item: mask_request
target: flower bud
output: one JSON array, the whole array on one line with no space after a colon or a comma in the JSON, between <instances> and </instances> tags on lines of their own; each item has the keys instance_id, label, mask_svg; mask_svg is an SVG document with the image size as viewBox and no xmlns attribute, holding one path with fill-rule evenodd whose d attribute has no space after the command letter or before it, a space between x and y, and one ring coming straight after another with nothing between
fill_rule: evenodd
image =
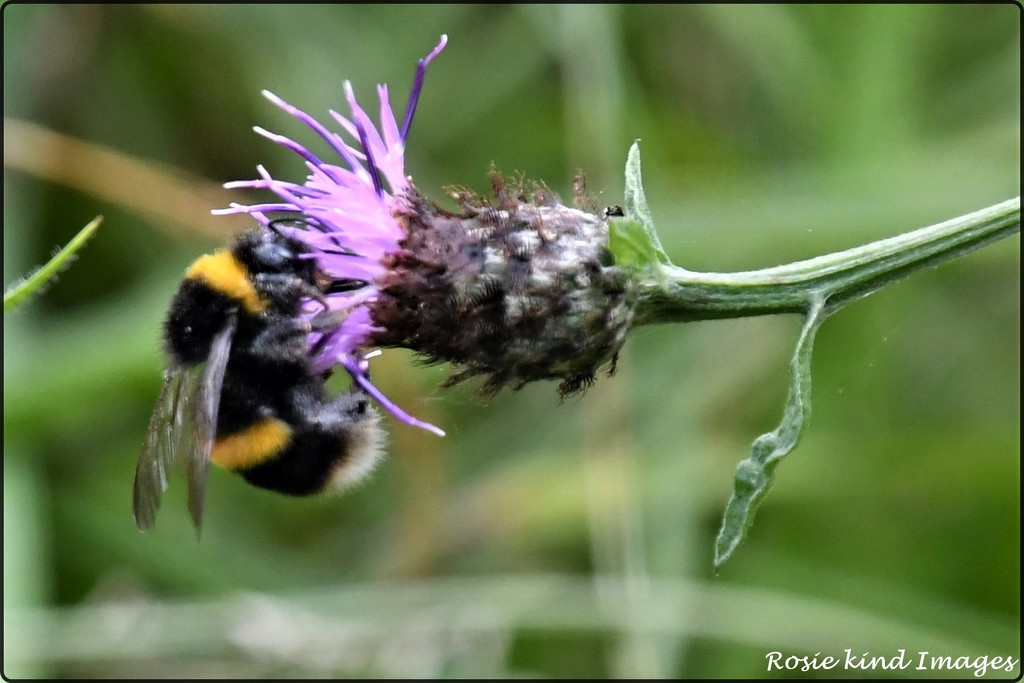
<instances>
[{"instance_id":1,"label":"flower bud","mask_svg":"<svg viewBox=\"0 0 1024 683\"><path fill-rule=\"evenodd\" d=\"M408 235L400 243L401 249L384 256L386 271L375 283L381 292L370 308L376 331L369 339L374 345L411 348L432 363L451 362L456 368L445 384L449 386L480 374L486 377L480 391L490 394L509 384L514 390L533 380L560 379L559 393L565 396L590 386L600 366L614 362L633 317L630 281L623 270L615 266L608 245L608 226L604 217L566 206L544 185L511 187L492 169L493 201L457 189L450 192L461 208L456 212L447 211L412 190L407 202L409 209L397 217Z\"/></svg>"}]
</instances>

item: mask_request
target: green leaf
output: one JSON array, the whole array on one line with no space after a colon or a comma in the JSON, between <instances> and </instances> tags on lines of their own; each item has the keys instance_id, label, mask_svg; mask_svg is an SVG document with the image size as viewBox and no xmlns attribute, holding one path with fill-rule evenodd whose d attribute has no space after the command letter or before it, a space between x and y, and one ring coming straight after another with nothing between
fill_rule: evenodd
<instances>
[{"instance_id":1,"label":"green leaf","mask_svg":"<svg viewBox=\"0 0 1024 683\"><path fill-rule=\"evenodd\" d=\"M751 454L737 466L733 493L726 507L721 528L716 541L714 563L716 571L728 560L751 528L756 511L773 483L775 467L797 444L811 411L811 360L814 337L821 324L834 309L825 308L823 300L817 300L807 315L791 362L792 382L782 421L774 431L760 436L753 443Z\"/></svg>"},{"instance_id":2,"label":"green leaf","mask_svg":"<svg viewBox=\"0 0 1024 683\"><path fill-rule=\"evenodd\" d=\"M630 243L644 245L639 251L650 263L670 264L669 259L659 240L649 208L647 204L642 184L641 165L639 147L639 141L635 141L629 151L625 171L625 186L624 207L625 217L639 224L645 235L645 239L641 241L635 236L631 236ZM612 250L618 257L618 253L613 245Z\"/></svg>"},{"instance_id":3,"label":"green leaf","mask_svg":"<svg viewBox=\"0 0 1024 683\"><path fill-rule=\"evenodd\" d=\"M4 315L19 305L32 294L41 292L42 288L49 283L61 272L72 263L77 253L93 235L103 220L102 216L98 216L89 223L63 248L59 250L48 262L25 279L9 288L4 295Z\"/></svg>"},{"instance_id":4,"label":"green leaf","mask_svg":"<svg viewBox=\"0 0 1024 683\"><path fill-rule=\"evenodd\" d=\"M640 222L630 218L610 218L609 223L609 248L615 258L615 263L629 270L640 271L657 271L656 267L660 261L660 257L657 245L651 241L650 234Z\"/></svg>"}]
</instances>

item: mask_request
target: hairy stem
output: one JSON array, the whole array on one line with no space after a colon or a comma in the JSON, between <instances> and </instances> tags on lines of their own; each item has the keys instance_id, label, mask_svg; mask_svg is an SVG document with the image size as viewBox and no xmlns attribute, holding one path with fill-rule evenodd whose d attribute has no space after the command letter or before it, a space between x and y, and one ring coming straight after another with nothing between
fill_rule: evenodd
<instances>
[{"instance_id":1,"label":"hairy stem","mask_svg":"<svg viewBox=\"0 0 1024 683\"><path fill-rule=\"evenodd\" d=\"M732 273L701 273L662 263L640 285L636 324L678 322L796 312L806 313L815 301L824 301L826 308L833 311L919 270L936 266L1020 231L1020 197L1016 198L934 225L844 251L790 264L758 270Z\"/></svg>"}]
</instances>

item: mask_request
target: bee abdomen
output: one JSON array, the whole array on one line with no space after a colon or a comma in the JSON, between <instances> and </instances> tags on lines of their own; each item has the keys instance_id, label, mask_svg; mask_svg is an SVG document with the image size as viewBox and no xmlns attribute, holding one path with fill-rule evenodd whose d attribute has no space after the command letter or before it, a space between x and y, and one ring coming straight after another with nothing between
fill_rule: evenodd
<instances>
[{"instance_id":1,"label":"bee abdomen","mask_svg":"<svg viewBox=\"0 0 1024 683\"><path fill-rule=\"evenodd\" d=\"M211 455L212 462L230 471L247 471L278 457L287 450L292 441L293 431L289 425L280 419L269 417L257 421L245 429L217 439Z\"/></svg>"},{"instance_id":2,"label":"bee abdomen","mask_svg":"<svg viewBox=\"0 0 1024 683\"><path fill-rule=\"evenodd\" d=\"M294 496L307 496L323 492L327 486L332 473L346 457L347 451L344 435L308 432L296 436L285 449L252 467L237 471L252 485Z\"/></svg>"},{"instance_id":3,"label":"bee abdomen","mask_svg":"<svg viewBox=\"0 0 1024 683\"><path fill-rule=\"evenodd\" d=\"M239 472L250 484L294 496L309 496L343 488L366 478L382 457L385 438L379 424L379 414L364 403L353 412L348 413L344 419L345 424L320 423L297 428L286 449L257 465ZM352 402L343 397L324 410L329 413L335 408Z\"/></svg>"}]
</instances>

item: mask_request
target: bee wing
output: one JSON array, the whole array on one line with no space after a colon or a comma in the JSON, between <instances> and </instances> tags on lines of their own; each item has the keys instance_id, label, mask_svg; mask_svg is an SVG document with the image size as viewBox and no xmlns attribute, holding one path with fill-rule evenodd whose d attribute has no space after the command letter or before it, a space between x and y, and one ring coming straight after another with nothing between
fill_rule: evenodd
<instances>
[{"instance_id":1,"label":"bee wing","mask_svg":"<svg viewBox=\"0 0 1024 683\"><path fill-rule=\"evenodd\" d=\"M214 339L206 366L172 367L167 370L136 469L133 496L133 507L136 524L142 532L152 527L162 497L168 486L168 473L174 465L178 452L187 452L188 507L197 532L201 526L206 476L215 439L220 396L237 319L233 317Z\"/></svg>"},{"instance_id":2,"label":"bee wing","mask_svg":"<svg viewBox=\"0 0 1024 683\"><path fill-rule=\"evenodd\" d=\"M205 488L210 459L216 436L220 397L237 320L233 315L226 326L214 339L209 356L202 374L198 392L196 409L194 413L196 429L194 442L188 450L187 476L188 486L188 508L197 533L201 528L204 505Z\"/></svg>"},{"instance_id":3,"label":"bee wing","mask_svg":"<svg viewBox=\"0 0 1024 683\"><path fill-rule=\"evenodd\" d=\"M187 442L189 434L194 430L194 419L190 407L201 377L200 367L171 367L165 373L164 380L136 468L133 495L133 509L137 527L144 532L152 526L163 494L168 487L168 473L173 465L178 448Z\"/></svg>"}]
</instances>

